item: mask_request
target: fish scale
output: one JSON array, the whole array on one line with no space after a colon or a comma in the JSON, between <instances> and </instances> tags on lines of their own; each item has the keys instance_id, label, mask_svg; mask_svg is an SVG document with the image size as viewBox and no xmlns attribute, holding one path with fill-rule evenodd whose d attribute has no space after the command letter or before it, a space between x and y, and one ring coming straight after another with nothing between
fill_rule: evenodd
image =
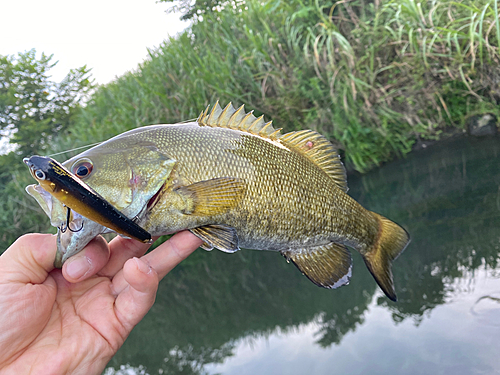
<instances>
[{"instance_id":1,"label":"fish scale","mask_svg":"<svg viewBox=\"0 0 500 375\"><path fill-rule=\"evenodd\" d=\"M372 275L389 298L396 300L390 263L405 249L409 241L408 233L397 224L364 208L347 194L346 173L335 149L325 137L311 130L307 130L282 134L267 122L229 104L224 110L217 103L210 112L206 109L195 122L170 125L155 125L136 129L117 136L65 162L67 169L75 169L82 160L92 160L94 170L82 180L152 235L160 235L188 229L203 240L205 249L217 248L228 253L242 248L278 251L297 266L312 281L321 287L334 288L348 283L351 275L351 255L346 245L359 251Z\"/></svg>"},{"instance_id":2,"label":"fish scale","mask_svg":"<svg viewBox=\"0 0 500 375\"><path fill-rule=\"evenodd\" d=\"M334 181L300 154L295 153L286 148L276 147L266 139L230 129L202 127L194 123L188 124L156 127L143 131L137 139L148 141L155 140L159 151L178 161L176 172L181 181L195 182L228 176L245 179L246 183L245 193L238 206L221 215L197 217L187 214L171 228L167 228L163 214L165 210L162 199L141 222L146 230L156 235L158 230L172 232L181 229L222 222L236 229L240 247L263 250L275 250L292 249L310 245L322 245L338 240L363 251L366 243L373 243L378 232L375 218L348 195L342 194ZM355 227L349 227L352 215L361 219ZM262 225L261 212L266 212L267 226ZM363 225L362 221L368 221L369 225ZM307 179L299 178L307 175Z\"/></svg>"}]
</instances>

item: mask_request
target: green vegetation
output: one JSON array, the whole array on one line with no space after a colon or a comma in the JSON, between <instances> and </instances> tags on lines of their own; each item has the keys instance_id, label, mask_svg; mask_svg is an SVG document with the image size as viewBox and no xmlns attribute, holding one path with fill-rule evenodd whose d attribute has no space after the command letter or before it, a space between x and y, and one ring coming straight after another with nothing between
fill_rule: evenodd
<instances>
[{"instance_id":1,"label":"green vegetation","mask_svg":"<svg viewBox=\"0 0 500 375\"><path fill-rule=\"evenodd\" d=\"M500 29L497 2L484 0L438 1L417 2L412 0L372 1L356 0L332 4L316 0L224 2L204 0L183 8L186 16L194 21L191 28L150 52L150 57L138 70L96 90L85 107L50 144L53 152L100 141L134 127L156 123L170 123L195 118L201 110L218 99L224 104L231 101L236 105L245 104L287 131L311 127L328 136L344 155L348 168L365 172L395 157L405 156L420 139L440 139L449 128L462 130L467 116L488 112L499 117L500 88L499 53ZM33 204L22 189L29 180L26 171L14 174L3 168L10 181L2 191L4 210L0 223L8 234L4 234L5 245L31 228L39 230L21 211L22 204L33 209ZM20 162L22 155L17 152L15 161ZM0 165L12 165L12 154L8 162ZM22 214L10 215L19 209Z\"/></svg>"},{"instance_id":2,"label":"green vegetation","mask_svg":"<svg viewBox=\"0 0 500 375\"><path fill-rule=\"evenodd\" d=\"M151 58L134 74L130 74L103 88L95 95L75 133L85 142L92 142L122 130L150 123L178 121L196 117L204 107L218 99L223 103L231 101L263 113L286 131L302 128L313 128L325 134L343 149L348 167L364 172L386 161L409 152L415 141L421 138L438 138L446 127L463 128L464 119L471 114L487 111L497 114L500 97L498 14L493 3L485 1L440 2L388 1L377 6L378 2L353 1L326 7L315 1L283 2L272 0L262 5L258 2L248 1L245 6L228 7L205 14L195 22L190 30L150 52ZM89 123L94 127L89 131L84 129Z\"/></svg>"},{"instance_id":3,"label":"green vegetation","mask_svg":"<svg viewBox=\"0 0 500 375\"><path fill-rule=\"evenodd\" d=\"M57 141L57 135L69 129L74 123L75 116L79 113L82 100L92 87L89 77L89 69L85 67L71 70L61 83L50 81L49 70L56 64L52 62L53 56L42 55L37 59L36 52L33 50L13 56L0 56L0 134L10 136L11 148L16 150L0 156L0 224L2 228L0 240L2 250L12 243L17 237L29 231L47 231L49 224L46 217L24 190L25 186L34 182L22 161L23 156L50 153Z\"/></svg>"},{"instance_id":4,"label":"green vegetation","mask_svg":"<svg viewBox=\"0 0 500 375\"><path fill-rule=\"evenodd\" d=\"M89 70L85 66L78 69L71 70L62 82L58 83L49 80L49 70L56 64L51 62L53 56L47 56L42 53L41 57L37 60L35 50L30 50L15 57L9 56L0 56L0 130L7 132L14 130L10 141L17 146L17 155L24 155L49 151L55 136L68 128L82 97L86 95L92 86L89 80Z\"/></svg>"}]
</instances>

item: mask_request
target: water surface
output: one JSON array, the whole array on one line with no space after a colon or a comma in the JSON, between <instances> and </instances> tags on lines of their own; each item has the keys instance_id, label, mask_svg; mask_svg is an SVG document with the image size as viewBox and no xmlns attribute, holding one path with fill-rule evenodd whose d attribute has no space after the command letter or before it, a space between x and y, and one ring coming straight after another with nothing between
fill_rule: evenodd
<instances>
[{"instance_id":1,"label":"water surface","mask_svg":"<svg viewBox=\"0 0 500 375\"><path fill-rule=\"evenodd\" d=\"M500 374L500 139L478 139L462 138L449 141L412 154L404 160L393 162L367 175L349 177L350 194L366 207L399 223L409 231L413 241L393 266L398 302L393 303L380 291L358 254L354 254L353 274L350 285L332 291L316 287L277 253L245 250L234 254L198 250L161 282L156 304L108 365L107 374L390 374Z\"/></svg>"}]
</instances>

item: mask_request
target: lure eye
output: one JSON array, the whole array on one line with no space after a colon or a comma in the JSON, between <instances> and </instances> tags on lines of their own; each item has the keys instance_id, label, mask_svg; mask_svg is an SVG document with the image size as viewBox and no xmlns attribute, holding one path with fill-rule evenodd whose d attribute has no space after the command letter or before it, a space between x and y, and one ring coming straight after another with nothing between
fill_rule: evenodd
<instances>
[{"instance_id":1,"label":"lure eye","mask_svg":"<svg viewBox=\"0 0 500 375\"><path fill-rule=\"evenodd\" d=\"M45 180L45 176L46 177L44 172L40 170L37 170L34 172L37 179L40 180Z\"/></svg>"},{"instance_id":2,"label":"lure eye","mask_svg":"<svg viewBox=\"0 0 500 375\"><path fill-rule=\"evenodd\" d=\"M74 174L81 179L88 177L91 173L93 169L93 165L91 161L88 159L84 159L75 163L72 167L72 173Z\"/></svg>"}]
</instances>

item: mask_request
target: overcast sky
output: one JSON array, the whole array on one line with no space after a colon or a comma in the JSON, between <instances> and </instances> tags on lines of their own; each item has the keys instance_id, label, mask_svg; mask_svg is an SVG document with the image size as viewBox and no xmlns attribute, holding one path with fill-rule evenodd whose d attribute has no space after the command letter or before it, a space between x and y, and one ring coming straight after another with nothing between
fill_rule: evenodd
<instances>
[{"instance_id":1,"label":"overcast sky","mask_svg":"<svg viewBox=\"0 0 500 375\"><path fill-rule=\"evenodd\" d=\"M52 71L53 80L58 81L62 80L70 68L75 68L85 65L93 69L92 74L98 84L106 83L134 68L147 57L147 48L153 48L170 36L174 36L188 26L188 22L181 22L178 14L167 14L165 11L170 5L152 0L89 0L85 1L63 0L2 0L0 4L0 55L11 55L35 48L39 57L42 52L54 55L54 61L60 61Z\"/></svg>"}]
</instances>

